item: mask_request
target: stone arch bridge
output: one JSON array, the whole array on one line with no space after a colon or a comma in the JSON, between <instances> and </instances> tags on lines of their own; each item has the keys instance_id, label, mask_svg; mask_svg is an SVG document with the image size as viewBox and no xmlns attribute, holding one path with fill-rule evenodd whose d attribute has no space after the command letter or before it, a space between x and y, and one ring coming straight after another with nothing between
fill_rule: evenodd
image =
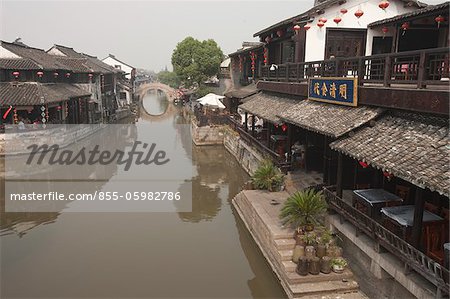
<instances>
[{"instance_id":1,"label":"stone arch bridge","mask_svg":"<svg viewBox=\"0 0 450 299\"><path fill-rule=\"evenodd\" d=\"M173 88L165 84L164 84L157 82L154 82L150 83L145 83L140 85L137 89L137 94L139 95L140 99L143 99L146 93L150 90L162 91L162 92L166 93L167 96L169 101L172 102L178 97L177 91Z\"/></svg>"}]
</instances>

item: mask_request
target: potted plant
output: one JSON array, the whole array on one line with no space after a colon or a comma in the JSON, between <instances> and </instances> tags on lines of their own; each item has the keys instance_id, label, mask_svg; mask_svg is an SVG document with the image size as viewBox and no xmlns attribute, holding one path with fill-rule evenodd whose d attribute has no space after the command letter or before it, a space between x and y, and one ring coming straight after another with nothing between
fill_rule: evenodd
<instances>
[{"instance_id":1,"label":"potted plant","mask_svg":"<svg viewBox=\"0 0 450 299\"><path fill-rule=\"evenodd\" d=\"M335 258L331 260L331 264L332 268L335 273L342 273L347 265L348 265L347 261L343 258Z\"/></svg>"},{"instance_id":2,"label":"potted plant","mask_svg":"<svg viewBox=\"0 0 450 299\"><path fill-rule=\"evenodd\" d=\"M252 181L254 185L257 189L261 189L271 191L279 190L283 182L283 175L279 169L275 166L271 160L265 159L260 165L253 175L252 177Z\"/></svg>"},{"instance_id":3,"label":"potted plant","mask_svg":"<svg viewBox=\"0 0 450 299\"><path fill-rule=\"evenodd\" d=\"M332 234L330 230L325 228L323 228L317 238L317 242L316 251L318 257L321 258L326 255L327 246L329 245L332 239Z\"/></svg>"},{"instance_id":4,"label":"potted plant","mask_svg":"<svg viewBox=\"0 0 450 299\"><path fill-rule=\"evenodd\" d=\"M319 223L319 220L326 211L327 205L322 193L323 192L317 192L312 189L299 191L288 198L281 210L280 217L284 225L288 224L298 229L302 227L305 231L312 231L315 224Z\"/></svg>"},{"instance_id":5,"label":"potted plant","mask_svg":"<svg viewBox=\"0 0 450 299\"><path fill-rule=\"evenodd\" d=\"M321 269L320 271L325 274L329 274L331 271L331 258L327 256L323 256L321 259Z\"/></svg>"}]
</instances>

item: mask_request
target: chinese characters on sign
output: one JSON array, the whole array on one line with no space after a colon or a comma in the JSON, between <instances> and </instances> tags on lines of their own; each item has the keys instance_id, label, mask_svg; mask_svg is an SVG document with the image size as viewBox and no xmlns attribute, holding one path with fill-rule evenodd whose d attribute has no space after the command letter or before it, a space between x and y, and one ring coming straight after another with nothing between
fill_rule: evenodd
<instances>
[{"instance_id":1,"label":"chinese characters on sign","mask_svg":"<svg viewBox=\"0 0 450 299\"><path fill-rule=\"evenodd\" d=\"M351 106L357 106L357 78L339 78L325 77L323 78L311 78L309 81L309 98L313 100Z\"/></svg>"}]
</instances>

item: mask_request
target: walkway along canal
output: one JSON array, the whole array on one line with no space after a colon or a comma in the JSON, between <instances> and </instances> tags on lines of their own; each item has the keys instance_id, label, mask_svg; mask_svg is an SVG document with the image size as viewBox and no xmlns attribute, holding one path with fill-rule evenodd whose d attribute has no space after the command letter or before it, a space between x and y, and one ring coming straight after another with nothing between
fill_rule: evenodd
<instances>
[{"instance_id":1,"label":"walkway along canal","mask_svg":"<svg viewBox=\"0 0 450 299\"><path fill-rule=\"evenodd\" d=\"M219 298L286 298L278 281L248 232L230 205L231 199L237 194L248 177L236 161L222 146L191 147L191 133L177 130L176 122L184 122L176 108L160 99L155 98L155 94L148 93L143 100L145 107L159 116L141 115L136 123L137 134L146 134L140 130L140 123L157 122L165 125L168 138L183 146L185 155L191 159L195 174L192 178L193 196L193 212L183 213L5 213L2 202L0 214L2 275L0 298L32 297L53 298L127 298L131 297L154 298L164 297Z\"/></svg>"}]
</instances>

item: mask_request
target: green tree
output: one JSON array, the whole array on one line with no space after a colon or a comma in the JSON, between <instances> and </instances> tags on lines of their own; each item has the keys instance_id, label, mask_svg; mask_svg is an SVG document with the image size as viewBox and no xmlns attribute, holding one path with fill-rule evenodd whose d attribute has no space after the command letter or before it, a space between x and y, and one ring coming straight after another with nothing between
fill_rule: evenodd
<instances>
[{"instance_id":1,"label":"green tree","mask_svg":"<svg viewBox=\"0 0 450 299\"><path fill-rule=\"evenodd\" d=\"M189 87L196 83L200 86L209 78L218 74L223 57L223 52L214 40L210 39L204 41L200 41L191 37L187 37L177 45L172 55L172 63L174 71L181 80Z\"/></svg>"},{"instance_id":2,"label":"green tree","mask_svg":"<svg viewBox=\"0 0 450 299\"><path fill-rule=\"evenodd\" d=\"M162 71L157 74L158 80L162 83L170 86L173 88L177 88L180 86L181 82L181 81L175 72L172 72L165 70L163 71Z\"/></svg>"}]
</instances>

